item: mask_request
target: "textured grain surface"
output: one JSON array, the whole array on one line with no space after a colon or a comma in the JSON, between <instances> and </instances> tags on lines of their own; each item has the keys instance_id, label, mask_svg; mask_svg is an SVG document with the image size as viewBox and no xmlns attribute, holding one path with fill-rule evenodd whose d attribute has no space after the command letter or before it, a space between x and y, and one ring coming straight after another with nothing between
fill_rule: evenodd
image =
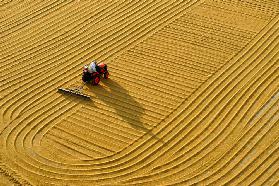
<instances>
[{"instance_id":1,"label":"textured grain surface","mask_svg":"<svg viewBox=\"0 0 279 186\"><path fill-rule=\"evenodd\" d=\"M279 1L232 0L144 1L0 1L0 8L0 73L0 184L9 185L171 185L225 185L279 185L279 140L279 65L278 61L279 11ZM84 85L84 92L92 97L91 101L57 93L57 88L82 85L80 74L82 66L94 59L108 63L111 79L101 81L99 86Z\"/></svg>"}]
</instances>

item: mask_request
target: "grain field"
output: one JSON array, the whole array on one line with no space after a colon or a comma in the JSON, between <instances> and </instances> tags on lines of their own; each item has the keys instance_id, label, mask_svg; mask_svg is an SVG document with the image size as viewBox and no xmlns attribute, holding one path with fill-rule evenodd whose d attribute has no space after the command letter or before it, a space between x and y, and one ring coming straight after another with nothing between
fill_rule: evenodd
<instances>
[{"instance_id":1,"label":"grain field","mask_svg":"<svg viewBox=\"0 0 279 186\"><path fill-rule=\"evenodd\" d=\"M275 0L151 0L147 1L133 0L113 0L90 1L80 0L58 1L5 0L0 2L0 175L0 185L219 185L279 185L279 9L279 1ZM108 64L110 79L102 78L99 85L83 84L81 76L83 66L94 60ZM57 92L60 87L69 88L83 86L83 92L91 96L91 100L86 100L78 97Z\"/></svg>"}]
</instances>

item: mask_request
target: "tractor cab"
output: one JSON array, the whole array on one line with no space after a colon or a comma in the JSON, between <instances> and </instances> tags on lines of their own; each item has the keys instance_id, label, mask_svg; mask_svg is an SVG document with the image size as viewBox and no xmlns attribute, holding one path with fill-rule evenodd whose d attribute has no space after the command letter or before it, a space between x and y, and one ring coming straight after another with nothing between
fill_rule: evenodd
<instances>
[{"instance_id":1,"label":"tractor cab","mask_svg":"<svg viewBox=\"0 0 279 186\"><path fill-rule=\"evenodd\" d=\"M109 73L107 69L107 65L106 64L102 62L102 63L97 64L95 60L88 65L84 65L83 70L82 80L87 83L90 82L94 85L98 85L100 80L100 77L103 75L105 79L107 79L109 75Z\"/></svg>"}]
</instances>

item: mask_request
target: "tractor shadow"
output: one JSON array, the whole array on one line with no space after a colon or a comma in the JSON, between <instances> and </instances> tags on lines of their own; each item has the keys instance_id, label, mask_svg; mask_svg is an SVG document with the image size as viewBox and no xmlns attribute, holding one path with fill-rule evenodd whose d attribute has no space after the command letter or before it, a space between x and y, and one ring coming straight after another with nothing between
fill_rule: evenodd
<instances>
[{"instance_id":1,"label":"tractor shadow","mask_svg":"<svg viewBox=\"0 0 279 186\"><path fill-rule=\"evenodd\" d=\"M106 79L105 81L102 77L102 83L108 88L106 88L101 84L97 86L93 86L89 84L86 84L86 85L90 91L91 91L95 94L97 98L105 103L115 110L118 116L119 116L125 121L132 127L137 130L143 131L144 132L149 135L153 138L163 143L165 143L163 141L154 134L152 133L151 129L146 128L143 124L141 120L141 118L144 113L144 109L139 102L138 102L130 95L128 91L115 81L111 79Z\"/></svg>"}]
</instances>

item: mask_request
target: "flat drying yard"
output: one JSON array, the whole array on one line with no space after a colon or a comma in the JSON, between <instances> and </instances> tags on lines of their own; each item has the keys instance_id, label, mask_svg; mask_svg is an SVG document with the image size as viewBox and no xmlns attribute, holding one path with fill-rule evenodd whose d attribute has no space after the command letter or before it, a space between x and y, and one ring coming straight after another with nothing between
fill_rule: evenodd
<instances>
[{"instance_id":1,"label":"flat drying yard","mask_svg":"<svg viewBox=\"0 0 279 186\"><path fill-rule=\"evenodd\" d=\"M59 186L68 185L128 185L158 186L165 185L269 185L279 185L279 0L104 0L92 1L86 0L50 1L28 0L1 0L0 5L0 185L55 185ZM82 67L94 60L106 63L110 74L109 79L101 78L100 85L84 84L81 79ZM92 98L87 99L69 94L58 93L58 88L75 88L82 87L82 92Z\"/></svg>"}]
</instances>

